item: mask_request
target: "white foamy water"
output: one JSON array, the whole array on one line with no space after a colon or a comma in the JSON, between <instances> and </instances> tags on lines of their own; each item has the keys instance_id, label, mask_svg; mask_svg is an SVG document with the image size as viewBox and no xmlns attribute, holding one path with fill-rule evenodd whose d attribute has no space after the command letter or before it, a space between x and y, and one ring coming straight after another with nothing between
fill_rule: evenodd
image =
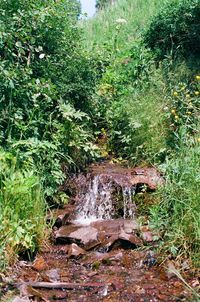
<instances>
[{"instance_id":1,"label":"white foamy water","mask_svg":"<svg viewBox=\"0 0 200 302\"><path fill-rule=\"evenodd\" d=\"M111 219L116 218L116 209L118 206L118 200L116 200L117 196L113 194L115 190L112 179L107 181L100 176L102 175L96 175L89 183L87 193L80 196L80 200L79 204L77 208L77 216L75 220L76 223L85 224L89 224L94 221L99 220L107 220ZM135 187L122 187L118 193L118 197L121 198L122 196L122 201L123 205L119 205L122 207L123 211L122 218L127 219L134 218L135 210L135 205L133 201L133 198L135 194Z\"/></svg>"}]
</instances>

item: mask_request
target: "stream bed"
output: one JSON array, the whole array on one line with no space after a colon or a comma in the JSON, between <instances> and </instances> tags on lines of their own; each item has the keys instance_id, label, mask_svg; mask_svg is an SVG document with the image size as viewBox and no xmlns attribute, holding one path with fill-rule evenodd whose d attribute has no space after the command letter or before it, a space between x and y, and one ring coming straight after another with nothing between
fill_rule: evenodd
<instances>
[{"instance_id":1,"label":"stream bed","mask_svg":"<svg viewBox=\"0 0 200 302\"><path fill-rule=\"evenodd\" d=\"M36 256L33 262L20 260L15 269L15 285L18 289L18 294L13 301L16 302L47 301L91 302L102 301L124 302L191 301L190 293L183 284L170 269L173 265L173 261L168 259L161 264L155 251L158 244L159 234L154 233L147 225L141 225L137 216L137 209L133 197L145 187L150 192L155 190L157 186L163 184L163 179L155 168L141 168L129 169L113 164L103 163L99 165L91 165L87 173L82 173L66 182L66 188L70 188L72 197L68 205L54 212L55 221L52 230L51 239L45 242L40 252ZM191 284L193 277L188 275L187 278Z\"/></svg>"}]
</instances>

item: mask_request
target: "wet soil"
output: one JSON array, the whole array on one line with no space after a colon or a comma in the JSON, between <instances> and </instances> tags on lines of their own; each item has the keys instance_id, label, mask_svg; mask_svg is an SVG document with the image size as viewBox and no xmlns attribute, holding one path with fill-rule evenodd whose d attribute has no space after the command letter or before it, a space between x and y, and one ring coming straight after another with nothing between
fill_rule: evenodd
<instances>
[{"instance_id":1,"label":"wet soil","mask_svg":"<svg viewBox=\"0 0 200 302\"><path fill-rule=\"evenodd\" d=\"M64 282L83 285L87 287L73 288L73 284L70 290L62 289L58 290L50 289L36 289L43 296L42 300L37 293L34 301L66 301L75 302L110 301L117 302L128 301L141 302L172 301L189 301L189 294L186 290L181 282L175 276L167 274L163 267L159 266L153 266L153 261L148 257L149 251L125 250L118 249L107 254L102 254L95 252L91 252L79 258L68 258L65 245L50 246L37 257L42 257L47 265L45 269L37 270L32 266L23 267L18 280L27 282L34 281L48 281L49 270L54 269L59 278L59 282Z\"/></svg>"}]
</instances>

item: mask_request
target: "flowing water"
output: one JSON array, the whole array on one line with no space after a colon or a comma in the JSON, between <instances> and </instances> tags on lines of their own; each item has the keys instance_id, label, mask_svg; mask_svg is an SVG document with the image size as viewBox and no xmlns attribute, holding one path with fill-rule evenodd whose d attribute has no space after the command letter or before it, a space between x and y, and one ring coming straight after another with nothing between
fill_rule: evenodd
<instances>
[{"instance_id":1,"label":"flowing water","mask_svg":"<svg viewBox=\"0 0 200 302\"><path fill-rule=\"evenodd\" d=\"M77 208L77 214L76 221L83 224L98 220L106 220L113 219L120 216L126 219L133 219L135 215L135 205L134 200L135 190L135 186L125 186L117 184L112 177L108 179L102 175L96 175L88 181L88 187L85 192L81 192L79 198L79 204Z\"/></svg>"}]
</instances>

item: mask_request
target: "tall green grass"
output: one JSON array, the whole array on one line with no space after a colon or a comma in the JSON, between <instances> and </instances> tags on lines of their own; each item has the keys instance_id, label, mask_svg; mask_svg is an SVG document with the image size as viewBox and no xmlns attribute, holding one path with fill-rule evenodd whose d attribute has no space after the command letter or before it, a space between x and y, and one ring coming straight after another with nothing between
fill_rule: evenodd
<instances>
[{"instance_id":1,"label":"tall green grass","mask_svg":"<svg viewBox=\"0 0 200 302\"><path fill-rule=\"evenodd\" d=\"M128 95L125 95L118 100L114 100L107 112L107 121L110 135L109 138L109 142L113 150L117 150L116 155L128 159L133 164L138 164L144 161L152 164L161 159L166 149L166 120L163 114L165 105L164 102L165 95L164 94L164 90L162 85L159 86L159 80L157 84L154 81L154 86L147 87L141 91L138 89L133 89L128 91Z\"/></svg>"},{"instance_id":2,"label":"tall green grass","mask_svg":"<svg viewBox=\"0 0 200 302\"><path fill-rule=\"evenodd\" d=\"M159 191L160 200L159 204L155 206L151 209L152 219L155 227L165 229L164 239L167 241L167 250L168 248L175 257L179 254L188 256L192 258L198 267L200 267L200 204L199 206L200 198L200 142L197 141L195 146L182 147L178 154L176 154L173 158L166 162L164 166L165 176L165 186Z\"/></svg>"},{"instance_id":3,"label":"tall green grass","mask_svg":"<svg viewBox=\"0 0 200 302\"><path fill-rule=\"evenodd\" d=\"M110 49L114 51L114 52L119 50L122 51L130 48L131 44L141 36L141 32L150 20L153 15L157 12L165 0L119 0L113 5L108 6L99 12L96 17L90 20L86 21L82 21L82 25L84 32L85 41L85 45L89 50L95 48L99 50L103 50Z\"/></svg>"},{"instance_id":4,"label":"tall green grass","mask_svg":"<svg viewBox=\"0 0 200 302\"><path fill-rule=\"evenodd\" d=\"M45 223L44 216L45 210L43 196L38 177L33 172L26 169L20 169L17 163L17 159L10 154L1 150L0 153L0 270L3 270L6 266L14 261L19 253L23 253L26 251L34 252L38 247L44 237L44 231Z\"/></svg>"}]
</instances>

